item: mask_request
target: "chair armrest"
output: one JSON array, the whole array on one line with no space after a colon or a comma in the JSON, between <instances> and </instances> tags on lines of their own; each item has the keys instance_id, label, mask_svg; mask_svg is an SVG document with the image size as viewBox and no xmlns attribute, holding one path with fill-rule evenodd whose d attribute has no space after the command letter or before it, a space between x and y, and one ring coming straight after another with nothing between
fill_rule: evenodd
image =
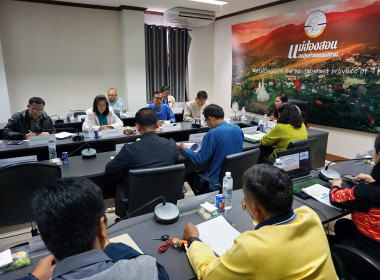
<instances>
[{"instance_id":1,"label":"chair armrest","mask_svg":"<svg viewBox=\"0 0 380 280\"><path fill-rule=\"evenodd\" d=\"M207 177L202 174L198 174L199 177L203 179L209 183L213 184L213 185L217 186L220 192L222 191L222 187L221 183L217 182L214 181Z\"/></svg>"}]
</instances>

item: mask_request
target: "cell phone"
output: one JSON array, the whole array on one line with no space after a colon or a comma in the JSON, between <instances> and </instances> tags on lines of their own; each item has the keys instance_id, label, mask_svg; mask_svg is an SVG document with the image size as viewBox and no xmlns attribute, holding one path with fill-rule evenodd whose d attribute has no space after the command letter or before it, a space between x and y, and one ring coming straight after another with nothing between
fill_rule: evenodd
<instances>
[{"instance_id":1,"label":"cell phone","mask_svg":"<svg viewBox=\"0 0 380 280\"><path fill-rule=\"evenodd\" d=\"M343 175L342 178L352 181L354 178L354 176L347 174L345 175Z\"/></svg>"},{"instance_id":2,"label":"cell phone","mask_svg":"<svg viewBox=\"0 0 380 280\"><path fill-rule=\"evenodd\" d=\"M23 144L23 141L12 141L7 143L9 145L19 145Z\"/></svg>"}]
</instances>

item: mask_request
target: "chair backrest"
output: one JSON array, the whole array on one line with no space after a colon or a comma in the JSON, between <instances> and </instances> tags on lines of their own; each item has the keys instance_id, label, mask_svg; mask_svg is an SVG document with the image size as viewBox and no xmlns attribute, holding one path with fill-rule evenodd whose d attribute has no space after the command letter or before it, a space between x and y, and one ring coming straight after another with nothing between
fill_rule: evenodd
<instances>
[{"instance_id":1,"label":"chair backrest","mask_svg":"<svg viewBox=\"0 0 380 280\"><path fill-rule=\"evenodd\" d=\"M257 163L260 153L260 149L256 149L250 150L226 156L224 159L219 178L219 180L222 184L223 177L225 176L225 172L230 171L233 178L233 190L242 189L242 178L245 171Z\"/></svg>"},{"instance_id":2,"label":"chair backrest","mask_svg":"<svg viewBox=\"0 0 380 280\"><path fill-rule=\"evenodd\" d=\"M303 140L291 141L288 146L287 148L288 150L291 149L305 147L309 147L310 149L310 156L311 162L313 162L315 153L317 149L319 141L319 138L314 137L312 138L305 139ZM278 157L280 156L278 155L277 155Z\"/></svg>"},{"instance_id":3,"label":"chair backrest","mask_svg":"<svg viewBox=\"0 0 380 280\"><path fill-rule=\"evenodd\" d=\"M148 213L153 212L155 206L160 202L154 203L135 213L132 213L134 211L156 198L160 196L165 197L166 201L176 204L178 199L181 199L182 195L182 188L185 169L184 163L162 167L130 170L127 176L128 192L128 213L131 213L130 217L137 216Z\"/></svg>"},{"instance_id":4,"label":"chair backrest","mask_svg":"<svg viewBox=\"0 0 380 280\"><path fill-rule=\"evenodd\" d=\"M301 115L303 119L305 124L307 124L309 119L310 109L310 103L307 101L295 99L289 99L288 102L296 105L301 111Z\"/></svg>"},{"instance_id":5,"label":"chair backrest","mask_svg":"<svg viewBox=\"0 0 380 280\"><path fill-rule=\"evenodd\" d=\"M61 169L59 166L43 163L21 163L19 164L10 165L0 168L0 226L6 226L29 222L34 220L31 209L31 199L34 193L47 183L52 180L57 178L61 178Z\"/></svg>"},{"instance_id":6,"label":"chair backrest","mask_svg":"<svg viewBox=\"0 0 380 280\"><path fill-rule=\"evenodd\" d=\"M356 280L363 279L369 280L376 279L380 279L380 262L365 252L349 245L344 244L337 244L332 247L331 252L336 271L340 279L350 280L358 279Z\"/></svg>"},{"instance_id":7,"label":"chair backrest","mask_svg":"<svg viewBox=\"0 0 380 280\"><path fill-rule=\"evenodd\" d=\"M86 110L77 110L73 111L73 113L74 117L76 117L80 115L86 115Z\"/></svg>"}]
</instances>

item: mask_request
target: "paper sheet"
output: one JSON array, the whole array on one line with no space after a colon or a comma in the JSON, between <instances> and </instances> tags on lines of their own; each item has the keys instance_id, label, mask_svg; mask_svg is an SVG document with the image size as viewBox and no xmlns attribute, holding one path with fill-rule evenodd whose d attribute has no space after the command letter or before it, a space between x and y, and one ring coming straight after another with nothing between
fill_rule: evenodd
<instances>
[{"instance_id":1,"label":"paper sheet","mask_svg":"<svg viewBox=\"0 0 380 280\"><path fill-rule=\"evenodd\" d=\"M330 202L329 195L329 189L319 184L316 184L309 187L305 188L302 189L302 191L313 197L315 199L331 207L341 210L340 208L332 206Z\"/></svg>"},{"instance_id":2,"label":"paper sheet","mask_svg":"<svg viewBox=\"0 0 380 280\"><path fill-rule=\"evenodd\" d=\"M61 132L56 134L55 135L57 139L63 139L71 137L73 134L71 133L65 132Z\"/></svg>"},{"instance_id":3,"label":"paper sheet","mask_svg":"<svg viewBox=\"0 0 380 280\"><path fill-rule=\"evenodd\" d=\"M0 267L7 265L11 263L12 263L13 259L11 255L11 253L10 249L8 249L0 253Z\"/></svg>"},{"instance_id":4,"label":"paper sheet","mask_svg":"<svg viewBox=\"0 0 380 280\"><path fill-rule=\"evenodd\" d=\"M127 245L131 247L142 254L144 254L143 252L129 235L130 234L124 234L110 239L110 241L115 243L119 242Z\"/></svg>"},{"instance_id":5,"label":"paper sheet","mask_svg":"<svg viewBox=\"0 0 380 280\"><path fill-rule=\"evenodd\" d=\"M197 226L198 230L200 234L200 239L204 242L210 245L214 252L220 256L224 254L228 249L232 247L234 243L234 239L241 234L235 229L227 222L223 216L219 216L215 218L207 221L198 225Z\"/></svg>"}]
</instances>

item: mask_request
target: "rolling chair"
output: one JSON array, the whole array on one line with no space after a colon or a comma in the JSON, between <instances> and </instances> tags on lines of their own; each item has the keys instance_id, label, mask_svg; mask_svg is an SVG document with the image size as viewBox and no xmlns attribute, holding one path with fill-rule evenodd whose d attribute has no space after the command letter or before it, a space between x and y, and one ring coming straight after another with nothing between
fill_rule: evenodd
<instances>
[{"instance_id":1,"label":"rolling chair","mask_svg":"<svg viewBox=\"0 0 380 280\"><path fill-rule=\"evenodd\" d=\"M310 149L310 155L311 163L313 163L315 153L317 149L319 141L319 139L314 137L315 138L310 138L302 140L292 141L289 144L287 148L288 150L291 149L305 147L309 147Z\"/></svg>"},{"instance_id":2,"label":"rolling chair","mask_svg":"<svg viewBox=\"0 0 380 280\"><path fill-rule=\"evenodd\" d=\"M337 244L331 248L331 253L335 268L338 275L339 279L350 280L357 280L364 279L369 280L376 279L380 279L380 262L365 252L364 252L359 249L349 245Z\"/></svg>"},{"instance_id":3,"label":"rolling chair","mask_svg":"<svg viewBox=\"0 0 380 280\"><path fill-rule=\"evenodd\" d=\"M32 214L31 199L34 193L43 187L47 183L56 178L61 178L61 170L60 166L43 163L27 163L23 163L10 165L0 168L0 227L24 223L31 222L35 219Z\"/></svg>"},{"instance_id":4,"label":"rolling chair","mask_svg":"<svg viewBox=\"0 0 380 280\"><path fill-rule=\"evenodd\" d=\"M196 174L207 182L212 184L218 187L219 191L222 192L222 188L223 178L226 172L231 172L233 179L233 190L242 189L242 178L245 171L257 163L260 153L260 149L258 148L256 149L250 150L226 156L224 159L219 177L219 182L215 182L201 174Z\"/></svg>"},{"instance_id":5,"label":"rolling chair","mask_svg":"<svg viewBox=\"0 0 380 280\"><path fill-rule=\"evenodd\" d=\"M154 208L159 202L147 206L137 212L133 213L136 210L156 198L162 196L169 202L176 204L178 199L182 199L183 187L183 180L185 169L184 163L162 167L160 167L141 169L133 169L128 172L125 182L128 187L128 198L125 194L125 189L123 185L118 185L119 198L116 196L116 214L122 218L126 216L131 217L142 215L148 213L153 212Z\"/></svg>"},{"instance_id":6,"label":"rolling chair","mask_svg":"<svg viewBox=\"0 0 380 280\"><path fill-rule=\"evenodd\" d=\"M76 117L80 115L86 115L86 110L77 110L73 111L73 113L74 117Z\"/></svg>"}]
</instances>

